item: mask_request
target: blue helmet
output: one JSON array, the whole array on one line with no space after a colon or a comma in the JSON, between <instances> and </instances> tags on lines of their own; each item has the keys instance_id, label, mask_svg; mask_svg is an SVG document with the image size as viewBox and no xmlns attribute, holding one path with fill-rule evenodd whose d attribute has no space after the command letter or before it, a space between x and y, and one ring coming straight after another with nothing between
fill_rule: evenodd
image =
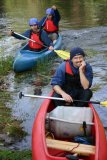
<instances>
[{"instance_id":1,"label":"blue helmet","mask_svg":"<svg viewBox=\"0 0 107 160\"><path fill-rule=\"evenodd\" d=\"M49 14L54 15L54 10L52 8L48 8L46 11L46 14L49 15Z\"/></svg>"},{"instance_id":2,"label":"blue helmet","mask_svg":"<svg viewBox=\"0 0 107 160\"><path fill-rule=\"evenodd\" d=\"M38 25L39 23L37 18L31 18L29 21L29 25L31 26L32 25Z\"/></svg>"}]
</instances>

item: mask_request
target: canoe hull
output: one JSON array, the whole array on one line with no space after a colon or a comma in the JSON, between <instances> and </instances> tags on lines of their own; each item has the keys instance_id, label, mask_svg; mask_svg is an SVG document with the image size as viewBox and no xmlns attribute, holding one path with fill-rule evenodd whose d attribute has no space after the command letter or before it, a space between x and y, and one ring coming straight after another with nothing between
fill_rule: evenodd
<instances>
[{"instance_id":1,"label":"canoe hull","mask_svg":"<svg viewBox=\"0 0 107 160\"><path fill-rule=\"evenodd\" d=\"M28 44L26 44L26 45L16 52L16 55L14 60L13 67L14 72L21 72L30 70L37 65L38 62L42 62L43 60L47 58L47 59L53 56L55 56L55 52L53 51L47 50L49 49L44 49L43 51L37 52L32 51L28 50ZM62 37L60 34L59 37L57 41L54 46L54 49L61 49Z\"/></svg>"},{"instance_id":2,"label":"canoe hull","mask_svg":"<svg viewBox=\"0 0 107 160\"><path fill-rule=\"evenodd\" d=\"M53 106L53 104L52 100L46 99L42 104L34 121L32 133L32 160L64 160L68 160L64 157L57 156L59 155L59 151L54 149L47 149L46 143L45 130L45 120L47 112L47 110L48 112L50 107L50 110ZM107 160L107 145L106 138L103 126L100 120L98 115L95 110L92 104L89 105L93 112L94 117L95 129L94 127L95 141L95 146L96 148L95 155L91 155L87 157L80 159L83 160ZM61 151L60 152L61 154Z\"/></svg>"}]
</instances>

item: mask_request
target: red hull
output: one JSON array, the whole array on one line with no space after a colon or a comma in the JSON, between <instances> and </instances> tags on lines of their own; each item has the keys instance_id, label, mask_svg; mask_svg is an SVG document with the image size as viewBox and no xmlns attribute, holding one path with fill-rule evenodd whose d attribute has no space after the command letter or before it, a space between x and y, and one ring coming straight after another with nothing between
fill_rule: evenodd
<instances>
[{"instance_id":1,"label":"red hull","mask_svg":"<svg viewBox=\"0 0 107 160\"><path fill-rule=\"evenodd\" d=\"M47 148L45 134L45 121L46 115L49 110L49 109L53 108L53 105L52 100L46 99L42 104L35 119L32 132L32 160L67 160L67 158L58 156L58 150L57 152L54 150L48 150ZM84 157L80 160L107 160L107 145L105 133L103 126L100 120L98 115L95 110L92 104L89 104L89 108L90 106L93 112L94 118L93 123L94 121L94 125L95 123L94 127L95 143L96 150L95 155L91 155L86 157Z\"/></svg>"}]
</instances>

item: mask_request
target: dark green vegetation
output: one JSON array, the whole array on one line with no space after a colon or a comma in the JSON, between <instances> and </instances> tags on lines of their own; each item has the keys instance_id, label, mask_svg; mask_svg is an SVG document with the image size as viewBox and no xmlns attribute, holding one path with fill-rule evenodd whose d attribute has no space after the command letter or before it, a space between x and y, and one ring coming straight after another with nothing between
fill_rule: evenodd
<instances>
[{"instance_id":1,"label":"dark green vegetation","mask_svg":"<svg viewBox=\"0 0 107 160\"><path fill-rule=\"evenodd\" d=\"M5 151L0 151L0 160L31 160L31 151L23 150L25 151L13 151L3 150Z\"/></svg>"},{"instance_id":2,"label":"dark green vegetation","mask_svg":"<svg viewBox=\"0 0 107 160\"><path fill-rule=\"evenodd\" d=\"M14 118L16 117L12 117L11 112L11 108L9 108L9 104L13 103L12 102L11 93L8 91L7 90L9 86L9 85L6 81L6 77L12 70L12 64L13 58L11 57L7 57L9 58L1 58L0 61L0 146L8 147L8 145L10 145L14 143L23 139L23 137L27 135L27 134L23 129L21 126L21 124L22 122L16 119Z\"/></svg>"},{"instance_id":3,"label":"dark green vegetation","mask_svg":"<svg viewBox=\"0 0 107 160\"><path fill-rule=\"evenodd\" d=\"M0 76L1 74L0 81L0 134L4 134L8 135L8 136L13 138L14 140L23 138L26 134L22 129L20 126L21 122L19 121L18 121L12 117L11 116L11 110L8 105L10 103L12 103L11 94L11 93L7 91L9 83L8 85L5 78L5 77L11 70L12 72L12 66L13 58L11 57L7 57L9 58L2 58L0 61ZM3 135L1 139L0 137L0 142L6 144L7 144L7 143L3 137Z\"/></svg>"},{"instance_id":4,"label":"dark green vegetation","mask_svg":"<svg viewBox=\"0 0 107 160\"><path fill-rule=\"evenodd\" d=\"M9 85L6 81L6 76L12 71L12 67L13 59L12 57L7 57L9 58L1 58L0 61L0 144L1 148L3 147L8 148L8 146L13 144L14 143L23 139L27 134L23 129L21 126L21 124L22 122L16 119L14 118L16 117L12 117L11 112L11 108L9 108L9 104L13 103L12 102L11 93L8 91L7 90ZM31 152L29 151L16 151L0 150L0 160L31 160Z\"/></svg>"},{"instance_id":5,"label":"dark green vegetation","mask_svg":"<svg viewBox=\"0 0 107 160\"><path fill-rule=\"evenodd\" d=\"M11 71L12 71L13 58L12 57L8 57L6 58L4 57L0 59L0 75L4 76L5 75L9 73Z\"/></svg>"},{"instance_id":6,"label":"dark green vegetation","mask_svg":"<svg viewBox=\"0 0 107 160\"><path fill-rule=\"evenodd\" d=\"M20 126L20 125L22 122L18 120L11 116L11 110L8 105L7 103L8 101L8 103L12 101L11 98L10 93L6 91L0 91L0 100L1 98L0 105L0 133L2 136L0 138L0 144L4 146L7 146L14 143L15 142L20 140L25 136L28 134L22 130L24 129L21 127Z\"/></svg>"}]
</instances>

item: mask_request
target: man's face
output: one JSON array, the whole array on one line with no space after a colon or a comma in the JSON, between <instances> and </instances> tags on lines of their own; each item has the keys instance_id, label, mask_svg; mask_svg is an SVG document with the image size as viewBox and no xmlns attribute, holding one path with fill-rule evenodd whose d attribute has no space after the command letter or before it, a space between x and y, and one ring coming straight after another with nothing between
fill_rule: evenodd
<instances>
[{"instance_id":1,"label":"man's face","mask_svg":"<svg viewBox=\"0 0 107 160\"><path fill-rule=\"evenodd\" d=\"M52 19L52 15L50 13L49 15L48 13L47 18L51 20Z\"/></svg>"},{"instance_id":2,"label":"man's face","mask_svg":"<svg viewBox=\"0 0 107 160\"><path fill-rule=\"evenodd\" d=\"M81 66L81 64L84 60L84 57L81 55L76 55L78 56L74 56L71 61L72 61L72 62L75 68L76 67L77 68Z\"/></svg>"},{"instance_id":3,"label":"man's face","mask_svg":"<svg viewBox=\"0 0 107 160\"><path fill-rule=\"evenodd\" d=\"M37 31L38 27L38 25L36 24L32 25L30 25L31 28L34 32Z\"/></svg>"}]
</instances>

